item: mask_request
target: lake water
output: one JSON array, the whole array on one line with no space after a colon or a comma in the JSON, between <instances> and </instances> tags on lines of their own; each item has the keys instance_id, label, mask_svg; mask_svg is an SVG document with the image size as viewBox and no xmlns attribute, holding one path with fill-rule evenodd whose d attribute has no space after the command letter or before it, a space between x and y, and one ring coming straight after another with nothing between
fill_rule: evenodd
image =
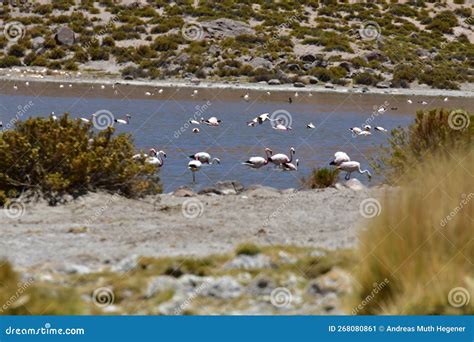
<instances>
[{"instance_id":1,"label":"lake water","mask_svg":"<svg viewBox=\"0 0 474 342\"><path fill-rule=\"evenodd\" d=\"M393 97L369 96L357 94L340 96L326 101L326 94L315 94L310 98L306 93L293 98L293 103L288 103L287 98L276 101L266 100L264 94L245 102L239 95L234 98L184 99L123 99L97 98L0 95L0 118L6 126L20 111L22 119L31 116L47 116L53 110L57 115L69 111L73 117L87 116L99 110L105 109L113 113L115 117L121 117L128 113L132 114L131 124L117 126L117 132L131 133L138 149L154 148L165 151L168 156L160 173L166 193L184 185L192 185L192 174L187 168L190 155L203 150L222 160L220 165L204 166L196 175L197 179L196 190L222 180L239 180L243 185L261 184L278 188L299 187L302 176L308 176L313 168L327 166L336 151L345 151L354 160L359 161L364 169L369 167L368 159L374 155L378 146L387 142L386 134L373 131L371 136L354 138L348 128L354 126L360 126L368 120L372 126L382 126L390 130L398 126L406 126L413 120L415 109L423 105L415 103L409 107L406 103L406 98L402 96ZM269 147L276 153L287 153L290 146L295 147L300 164L298 172L282 172L269 165L255 170L240 164L252 156L264 156L264 148ZM289 131L275 131L268 122L254 127L247 127L246 122L259 114L276 110L287 111L291 116L293 129ZM194 116L207 118L214 115L223 121L220 127L212 127L203 125L186 127L186 122ZM387 100L390 107L399 107L383 114L373 115L374 107L382 105ZM352 175L366 183L367 175ZM316 129L306 129L308 122L316 124ZM200 127L200 134L192 133L192 127ZM375 184L381 179L375 176L371 184Z\"/></svg>"}]
</instances>

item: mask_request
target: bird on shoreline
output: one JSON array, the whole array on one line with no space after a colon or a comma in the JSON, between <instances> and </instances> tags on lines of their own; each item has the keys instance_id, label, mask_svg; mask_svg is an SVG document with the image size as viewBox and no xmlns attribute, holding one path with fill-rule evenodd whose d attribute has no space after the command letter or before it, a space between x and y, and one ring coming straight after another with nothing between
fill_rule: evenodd
<instances>
[{"instance_id":1,"label":"bird on shoreline","mask_svg":"<svg viewBox=\"0 0 474 342\"><path fill-rule=\"evenodd\" d=\"M346 173L345 179L348 180L350 179L352 173L354 172L358 172L361 174L367 173L368 179L370 180L372 176L370 172L367 170L361 170L360 163L356 161L346 161L337 166L337 169L347 172Z\"/></svg>"}]
</instances>

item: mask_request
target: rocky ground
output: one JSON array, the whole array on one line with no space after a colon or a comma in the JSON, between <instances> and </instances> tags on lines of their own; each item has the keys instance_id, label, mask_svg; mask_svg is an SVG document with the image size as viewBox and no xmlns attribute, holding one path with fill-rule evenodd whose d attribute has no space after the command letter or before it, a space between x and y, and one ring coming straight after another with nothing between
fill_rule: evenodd
<instances>
[{"instance_id":1,"label":"rocky ground","mask_svg":"<svg viewBox=\"0 0 474 342\"><path fill-rule=\"evenodd\" d=\"M85 312L160 314L307 314L342 313L350 310L341 302L352 286L350 273L355 270L355 258L347 248L356 246L358 229L363 228L364 210L361 206L362 201L382 194L383 188L367 189L354 179L345 184L322 190L279 190L263 187L244 189L237 182L222 182L197 194L185 188L172 193L136 200L96 192L53 208L45 203L20 202L20 211L4 209L2 213L2 239L0 243L1 255L26 277L31 276L37 283L74 288L80 293L86 306ZM105 305L101 304L98 294L101 290L114 299Z\"/></svg>"},{"instance_id":2,"label":"rocky ground","mask_svg":"<svg viewBox=\"0 0 474 342\"><path fill-rule=\"evenodd\" d=\"M260 1L249 4L234 1L218 4L197 1L169 2L157 2L151 5L144 1L126 1L94 3L69 0L52 4L48 1L26 2L18 6L3 7L5 24L12 28L0 42L0 67L43 67L48 73L61 72L102 77L120 76L126 79L192 79L249 82L262 82L269 85L292 84L296 87L317 84L328 87L357 85L390 88L425 87L466 90L473 78L471 59L474 37L472 29L472 5L468 2L439 4L401 1L389 4L338 3L330 1L320 5L315 2L305 5L297 1L288 1L285 5Z\"/></svg>"}]
</instances>

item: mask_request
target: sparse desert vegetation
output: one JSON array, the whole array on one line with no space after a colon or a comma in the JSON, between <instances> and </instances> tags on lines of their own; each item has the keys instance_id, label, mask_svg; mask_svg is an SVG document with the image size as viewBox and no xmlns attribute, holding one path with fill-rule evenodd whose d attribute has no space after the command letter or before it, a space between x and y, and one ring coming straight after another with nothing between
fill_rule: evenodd
<instances>
[{"instance_id":1,"label":"sparse desert vegetation","mask_svg":"<svg viewBox=\"0 0 474 342\"><path fill-rule=\"evenodd\" d=\"M157 1L126 3L107 1L56 1L51 4L27 2L17 7L2 6L5 24L14 23L21 32L14 41L1 37L0 68L10 68L16 66L39 67L70 72L103 73L111 77L120 76L127 78L173 78L219 80L236 80L252 82L269 81L284 83L301 82L308 84L331 83L338 85L352 85L406 88L423 84L433 88L456 89L473 82L474 76L472 72L474 55L472 15L472 4L459 1L381 1L362 3L342 1L295 1L269 2L261 0L250 3L237 1L216 2L183 0L178 2Z\"/></svg>"}]
</instances>

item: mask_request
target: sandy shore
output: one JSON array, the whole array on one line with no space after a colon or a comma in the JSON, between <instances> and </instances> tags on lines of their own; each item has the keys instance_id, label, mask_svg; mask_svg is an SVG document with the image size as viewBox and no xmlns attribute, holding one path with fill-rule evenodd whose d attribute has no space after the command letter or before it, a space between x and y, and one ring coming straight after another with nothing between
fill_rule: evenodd
<instances>
[{"instance_id":1,"label":"sandy shore","mask_svg":"<svg viewBox=\"0 0 474 342\"><path fill-rule=\"evenodd\" d=\"M218 94L220 99L233 98L237 95L241 97L248 92L256 95L250 100L254 100L270 91L270 96L265 97L265 100L286 100L296 92L303 94L313 93L323 95L327 98L340 98L340 94L364 94L364 96L388 96L447 97L471 101L474 96L474 90L452 90L432 89L420 87L413 89L401 89L396 88L382 89L360 86L356 88L337 86L333 89L326 88L322 85L308 85L304 88L296 88L292 84L276 85L269 85L265 83L232 83L203 81L198 84L183 80L128 80L108 78L99 78L64 76L42 76L43 78L32 75L12 75L8 76L0 74L0 93L8 95L63 96L76 96L95 98L115 98L119 97L151 99L191 99L192 90L197 89L200 93L193 99L198 100L213 98Z\"/></svg>"},{"instance_id":2,"label":"sandy shore","mask_svg":"<svg viewBox=\"0 0 474 342\"><path fill-rule=\"evenodd\" d=\"M5 257L18 267L43 267L60 268L66 265L83 265L93 268L99 268L132 255L149 256L173 256L184 255L201 256L232 251L238 243L251 242L262 245L292 245L318 247L333 249L355 246L357 233L363 219L358 208L362 200L380 194L381 188L366 189L355 191L348 188L300 191L290 190L279 191L271 188L258 187L251 190L246 190L236 195L200 195L193 197L179 197L168 194L142 200L133 200L101 193L93 193L64 205L52 207L45 203L25 204L24 214L19 218L8 218L6 210L2 210L2 238L0 242L0 257Z\"/></svg>"}]
</instances>

